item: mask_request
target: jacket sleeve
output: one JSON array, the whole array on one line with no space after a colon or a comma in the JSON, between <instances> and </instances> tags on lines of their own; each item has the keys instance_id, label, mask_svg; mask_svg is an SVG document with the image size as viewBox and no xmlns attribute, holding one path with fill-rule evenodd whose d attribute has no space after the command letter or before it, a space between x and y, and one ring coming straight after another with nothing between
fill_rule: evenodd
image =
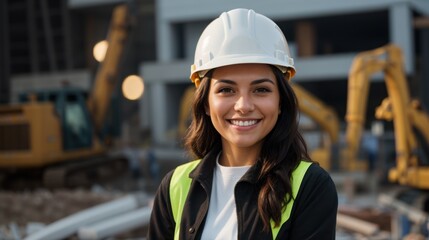
<instances>
[{"instance_id":1,"label":"jacket sleeve","mask_svg":"<svg viewBox=\"0 0 429 240\"><path fill-rule=\"evenodd\" d=\"M322 239L326 240L335 239L336 229L336 221L338 205L338 198L335 184L327 172L317 165L313 164L308 170L304 178L297 197L294 204L294 209L292 213L292 218L289 239L298 240Z\"/></svg>"},{"instance_id":2,"label":"jacket sleeve","mask_svg":"<svg viewBox=\"0 0 429 240\"><path fill-rule=\"evenodd\" d=\"M173 171L171 171L163 178L154 198L153 207L150 220L149 225L147 237L148 240L154 240L173 239L174 237L175 223L172 212L170 201L169 188L172 175Z\"/></svg>"}]
</instances>

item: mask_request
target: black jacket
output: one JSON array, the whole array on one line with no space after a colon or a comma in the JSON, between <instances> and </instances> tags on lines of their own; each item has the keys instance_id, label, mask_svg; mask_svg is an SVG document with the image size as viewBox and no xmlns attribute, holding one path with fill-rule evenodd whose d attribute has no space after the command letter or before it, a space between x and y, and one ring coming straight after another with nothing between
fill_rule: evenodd
<instances>
[{"instance_id":1,"label":"black jacket","mask_svg":"<svg viewBox=\"0 0 429 240\"><path fill-rule=\"evenodd\" d=\"M311 164L304 177L299 191L294 203L289 220L284 223L279 232L277 239L294 240L316 239L321 240L335 239L335 232L338 201L335 185L327 172L315 164ZM188 196L182 215L180 239L200 239L209 205L216 154L208 154L189 176L194 180L191 185ZM235 192L238 226L238 239L272 239L271 230L263 232L263 223L259 216L257 208L257 198L258 194L256 180L255 165L240 179L235 188ZM173 171L171 171L163 179L155 197L148 233L148 240L174 239L175 224L170 203L169 188L170 181Z\"/></svg>"}]
</instances>

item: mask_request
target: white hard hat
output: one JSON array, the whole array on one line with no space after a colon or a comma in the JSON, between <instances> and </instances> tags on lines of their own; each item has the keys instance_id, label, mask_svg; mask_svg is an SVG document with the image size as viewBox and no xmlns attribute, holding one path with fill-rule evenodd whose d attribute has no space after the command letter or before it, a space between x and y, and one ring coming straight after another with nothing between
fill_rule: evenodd
<instances>
[{"instance_id":1,"label":"white hard hat","mask_svg":"<svg viewBox=\"0 0 429 240\"><path fill-rule=\"evenodd\" d=\"M245 9L236 9L222 13L219 17L211 22L205 29L199 39L196 47L194 63L191 67L191 80L198 86L200 81L209 70L219 67L229 65L247 63L260 63L273 65L279 68L283 73L290 72L290 77L294 77L295 71L293 60L290 56L288 44L284 35L279 27L270 19L251 10Z\"/></svg>"}]
</instances>

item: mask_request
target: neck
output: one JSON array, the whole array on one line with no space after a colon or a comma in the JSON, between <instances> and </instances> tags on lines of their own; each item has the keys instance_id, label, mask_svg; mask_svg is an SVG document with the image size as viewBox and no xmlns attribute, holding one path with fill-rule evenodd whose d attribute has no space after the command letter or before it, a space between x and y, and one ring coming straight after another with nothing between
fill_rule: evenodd
<instances>
[{"instance_id":1,"label":"neck","mask_svg":"<svg viewBox=\"0 0 429 240\"><path fill-rule=\"evenodd\" d=\"M237 166L247 166L255 164L257 159L259 158L260 151L260 147L244 148L233 148L229 146L223 146L222 152L220 157L219 159L219 163L223 166L228 166L232 167Z\"/></svg>"}]
</instances>

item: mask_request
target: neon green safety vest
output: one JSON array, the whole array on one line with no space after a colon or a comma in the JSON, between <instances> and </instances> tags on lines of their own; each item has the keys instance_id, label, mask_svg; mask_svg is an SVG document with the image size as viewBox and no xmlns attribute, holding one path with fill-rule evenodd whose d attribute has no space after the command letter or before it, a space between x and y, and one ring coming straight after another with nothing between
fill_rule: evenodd
<instances>
[{"instance_id":1,"label":"neon green safety vest","mask_svg":"<svg viewBox=\"0 0 429 240\"><path fill-rule=\"evenodd\" d=\"M176 223L175 228L174 239L179 240L180 224L182 213L192 180L189 176L190 172L197 167L201 160L196 160L191 162L187 163L176 168L172 176L170 184L170 200L174 219ZM308 168L312 164L309 162L301 161L297 168L293 171L292 176L292 193L293 197L282 213L280 226L276 227L274 221L271 221L271 227L273 239L276 239L281 226L289 219L290 215L294 202L299 190L302 180Z\"/></svg>"}]
</instances>

